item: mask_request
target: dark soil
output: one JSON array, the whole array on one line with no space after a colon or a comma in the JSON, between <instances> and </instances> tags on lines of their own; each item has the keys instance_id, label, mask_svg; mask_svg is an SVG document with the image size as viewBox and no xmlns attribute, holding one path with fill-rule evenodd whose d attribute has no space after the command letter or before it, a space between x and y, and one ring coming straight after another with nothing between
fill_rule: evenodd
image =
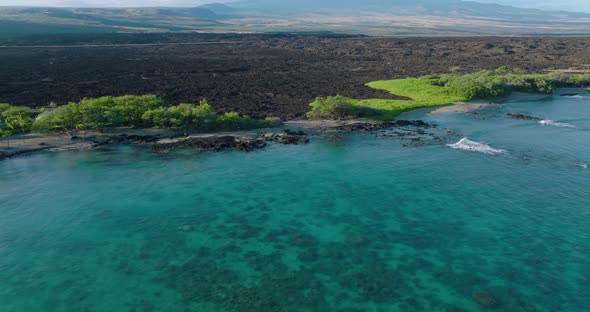
<instances>
[{"instance_id":1,"label":"dark soil","mask_svg":"<svg viewBox=\"0 0 590 312\"><path fill-rule=\"evenodd\" d=\"M383 38L307 35L220 35L202 34L180 35L104 35L85 40L78 37L57 37L18 42L38 46L34 47L0 47L0 101L20 105L41 106L53 101L61 104L83 98L107 95L140 94L153 93L164 97L169 103L194 102L207 97L218 112L235 111L256 117L277 116L286 119L302 117L315 97L339 94L356 98L393 97L387 93L370 89L363 85L369 81L449 72L451 67L460 67L459 72L471 72L505 65L523 68L531 72L539 72L551 68L582 67L590 62L590 38L503 38L491 37L469 38ZM84 44L93 46L66 46L69 44Z\"/></svg>"}]
</instances>

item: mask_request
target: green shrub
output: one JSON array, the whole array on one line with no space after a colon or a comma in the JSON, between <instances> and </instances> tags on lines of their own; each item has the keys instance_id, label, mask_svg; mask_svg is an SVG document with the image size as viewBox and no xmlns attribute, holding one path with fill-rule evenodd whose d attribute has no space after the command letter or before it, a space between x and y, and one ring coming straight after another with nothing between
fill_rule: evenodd
<instances>
[{"instance_id":1,"label":"green shrub","mask_svg":"<svg viewBox=\"0 0 590 312\"><path fill-rule=\"evenodd\" d=\"M451 75L443 75L433 79L432 83L435 85L445 87L453 94L470 99L494 99L507 96L514 91L528 92L549 93L553 92L556 87L556 83L552 77L547 75L532 75L514 74L515 70L508 67L502 67L493 71L483 71L478 73L459 76Z\"/></svg>"},{"instance_id":2,"label":"green shrub","mask_svg":"<svg viewBox=\"0 0 590 312\"><path fill-rule=\"evenodd\" d=\"M152 95L138 96L104 97L90 99L86 98L76 103L71 103L52 109L48 108L36 118L33 126L34 130L45 131L64 130L69 131L75 129L82 130L109 127L129 126L134 127L177 128L184 128L202 131L229 130L235 130L257 128L271 126L274 122L257 120L231 112L218 116L207 101L203 100L198 104L185 103L174 106L165 107L162 99Z\"/></svg>"},{"instance_id":3,"label":"green shrub","mask_svg":"<svg viewBox=\"0 0 590 312\"><path fill-rule=\"evenodd\" d=\"M9 134L26 132L30 130L32 122L31 111L30 107L21 107L11 106L7 104L0 104L1 117L0 120L0 130L2 130L5 135Z\"/></svg>"},{"instance_id":4,"label":"green shrub","mask_svg":"<svg viewBox=\"0 0 590 312\"><path fill-rule=\"evenodd\" d=\"M306 114L308 117L314 119L347 119L365 117L377 116L382 113L378 110L356 104L354 100L340 95L327 97L318 97L315 101L310 104L312 110Z\"/></svg>"},{"instance_id":5,"label":"green shrub","mask_svg":"<svg viewBox=\"0 0 590 312\"><path fill-rule=\"evenodd\" d=\"M35 120L33 124L33 130L44 131L67 130L71 130L75 129L79 119L78 114L75 103L70 103L51 110L47 110L39 115Z\"/></svg>"},{"instance_id":6,"label":"green shrub","mask_svg":"<svg viewBox=\"0 0 590 312\"><path fill-rule=\"evenodd\" d=\"M239 130L252 128L256 127L256 121L247 116L241 116L236 112L227 112L217 118L217 127L228 130Z\"/></svg>"},{"instance_id":7,"label":"green shrub","mask_svg":"<svg viewBox=\"0 0 590 312\"><path fill-rule=\"evenodd\" d=\"M586 87L590 86L590 74L573 74L575 75L571 75L564 81L571 86L580 87Z\"/></svg>"},{"instance_id":8,"label":"green shrub","mask_svg":"<svg viewBox=\"0 0 590 312\"><path fill-rule=\"evenodd\" d=\"M209 104L206 100L202 100L198 105L185 103L169 107L161 107L145 111L142 116L143 124L149 127L164 128L170 127L183 128L191 127L194 128L206 128L208 124L214 122L217 117Z\"/></svg>"},{"instance_id":9,"label":"green shrub","mask_svg":"<svg viewBox=\"0 0 590 312\"><path fill-rule=\"evenodd\" d=\"M163 100L153 95L133 96L128 95L116 97L85 98L76 103L70 103L53 109L49 108L38 116L34 124L34 129L45 131L58 130L89 129L105 127L130 126L141 127L143 121L142 117L146 110L152 109L163 105Z\"/></svg>"},{"instance_id":10,"label":"green shrub","mask_svg":"<svg viewBox=\"0 0 590 312\"><path fill-rule=\"evenodd\" d=\"M282 123L281 119L278 117L267 117L262 121L261 121L264 125L264 127L277 127L281 125Z\"/></svg>"},{"instance_id":11,"label":"green shrub","mask_svg":"<svg viewBox=\"0 0 590 312\"><path fill-rule=\"evenodd\" d=\"M6 110L12 107L10 104L6 103L0 103L0 114Z\"/></svg>"}]
</instances>

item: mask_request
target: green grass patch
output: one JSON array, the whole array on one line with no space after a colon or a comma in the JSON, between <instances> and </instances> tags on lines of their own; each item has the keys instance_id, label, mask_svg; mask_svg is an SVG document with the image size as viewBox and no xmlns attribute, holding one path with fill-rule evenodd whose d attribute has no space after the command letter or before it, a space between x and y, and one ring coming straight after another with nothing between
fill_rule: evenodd
<instances>
[{"instance_id":1,"label":"green grass patch","mask_svg":"<svg viewBox=\"0 0 590 312\"><path fill-rule=\"evenodd\" d=\"M419 78L411 78L396 80L375 81L367 84L370 88L385 90L393 94L410 98L413 100L370 99L356 100L359 105L366 106L380 110L384 113L377 119L392 119L404 112L419 108L438 106L463 101L470 100L466 97L461 95L454 94L447 88L441 86L433 85L431 77L423 77Z\"/></svg>"},{"instance_id":2,"label":"green grass patch","mask_svg":"<svg viewBox=\"0 0 590 312\"><path fill-rule=\"evenodd\" d=\"M367 84L370 88L385 90L393 94L410 98L413 100L373 99L353 99L339 96L324 98L319 98L310 104L312 110L307 116L313 119L342 119L364 117L381 120L389 120L394 118L404 112L419 108L438 106L461 101L468 101L466 97L453 94L445 87L434 85L431 77L422 77L393 80L376 81ZM365 116L354 114L341 114L333 113L334 108L327 106L324 102L325 100L339 102L343 106L354 106L358 108L358 111L365 111L368 109L377 110L377 113ZM352 111L351 108L346 111Z\"/></svg>"},{"instance_id":3,"label":"green grass patch","mask_svg":"<svg viewBox=\"0 0 590 312\"><path fill-rule=\"evenodd\" d=\"M435 75L403 79L376 81L368 83L368 87L387 91L392 94L407 97L412 100L374 99L353 99L340 96L323 98L318 98L309 105L313 108L307 115L313 119L340 119L364 117L381 120L391 120L403 113L414 109L445 105L477 99L491 100L510 95L512 91L543 93L551 93L558 87L582 87L590 85L590 74L568 74L561 72L554 72L547 74L526 74L517 69L506 67L497 68L499 69L463 75ZM370 110L374 113L361 115L357 112L365 112Z\"/></svg>"}]
</instances>

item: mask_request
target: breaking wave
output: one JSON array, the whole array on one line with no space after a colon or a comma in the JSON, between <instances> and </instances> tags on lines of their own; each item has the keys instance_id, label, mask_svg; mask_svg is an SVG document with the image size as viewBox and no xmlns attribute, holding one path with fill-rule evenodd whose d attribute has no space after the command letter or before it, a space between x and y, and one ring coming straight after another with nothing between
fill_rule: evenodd
<instances>
[{"instance_id":1,"label":"breaking wave","mask_svg":"<svg viewBox=\"0 0 590 312\"><path fill-rule=\"evenodd\" d=\"M462 138L459 142L452 144L448 144L446 145L454 149L483 153L489 155L497 155L507 153L507 150L497 149L493 148L488 145L474 141L470 140L467 138Z\"/></svg>"},{"instance_id":2,"label":"breaking wave","mask_svg":"<svg viewBox=\"0 0 590 312\"><path fill-rule=\"evenodd\" d=\"M575 128L575 126L567 123L562 123L551 120L542 120L538 122L543 125L547 125L560 127L564 127Z\"/></svg>"}]
</instances>

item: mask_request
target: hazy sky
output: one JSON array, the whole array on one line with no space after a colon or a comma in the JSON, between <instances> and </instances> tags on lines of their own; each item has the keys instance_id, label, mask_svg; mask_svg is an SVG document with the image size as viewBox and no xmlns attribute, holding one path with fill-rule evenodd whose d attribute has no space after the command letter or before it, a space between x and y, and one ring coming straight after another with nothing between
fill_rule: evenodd
<instances>
[{"instance_id":1,"label":"hazy sky","mask_svg":"<svg viewBox=\"0 0 590 312\"><path fill-rule=\"evenodd\" d=\"M158 6L196 6L204 3L213 2L230 2L233 0L0 0L0 5L55 6L93 7L117 7L128 6L135 7ZM560 10L579 11L590 12L590 0L564 0L560 1L552 0L472 0L478 2L497 3L516 6L547 9ZM292 0L283 0L286 1L294 1Z\"/></svg>"}]
</instances>

